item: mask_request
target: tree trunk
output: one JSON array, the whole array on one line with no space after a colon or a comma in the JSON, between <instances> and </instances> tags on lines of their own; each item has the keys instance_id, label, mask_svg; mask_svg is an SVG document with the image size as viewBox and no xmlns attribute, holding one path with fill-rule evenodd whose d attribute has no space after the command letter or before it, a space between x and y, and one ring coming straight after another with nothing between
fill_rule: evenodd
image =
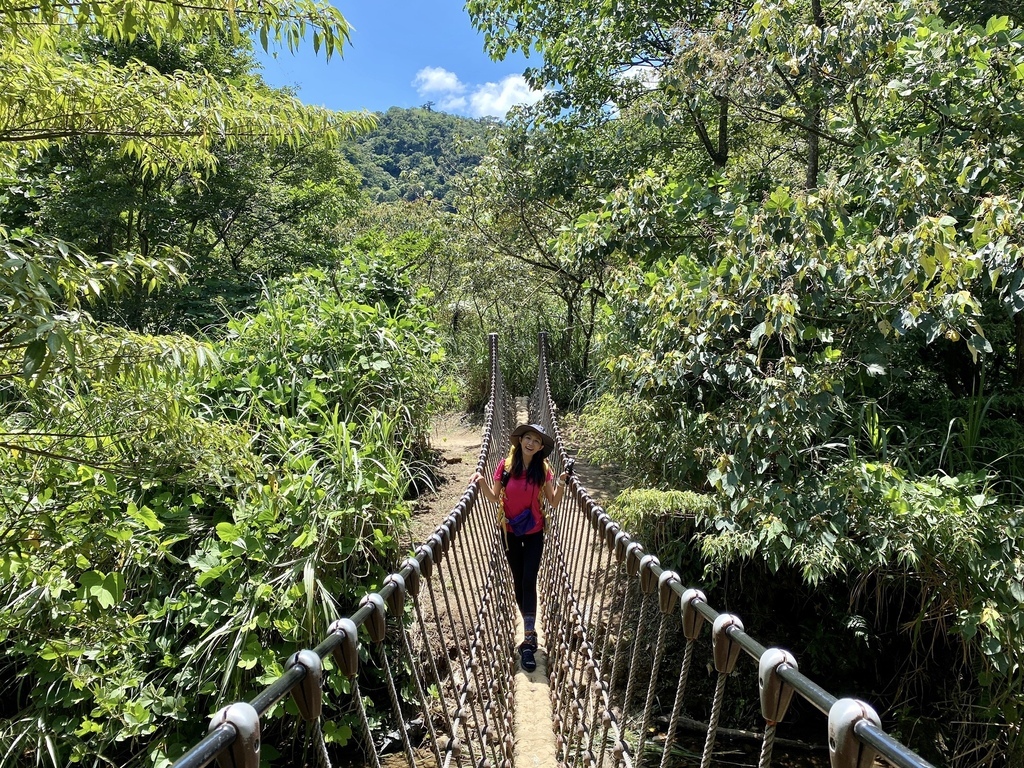
<instances>
[{"instance_id":1,"label":"tree trunk","mask_svg":"<svg viewBox=\"0 0 1024 768\"><path fill-rule=\"evenodd\" d=\"M694 127L700 141L716 169L721 169L725 167L728 157L728 112L729 102L727 96L716 96L719 106L717 142L713 143L709 135L699 110L692 107L688 108L694 123Z\"/></svg>"},{"instance_id":2,"label":"tree trunk","mask_svg":"<svg viewBox=\"0 0 1024 768\"><path fill-rule=\"evenodd\" d=\"M805 190L811 190L816 189L819 172L820 158L820 137L817 131L821 122L821 109L820 104L815 104L808 114L808 122L812 130L807 132L808 151L805 181Z\"/></svg>"},{"instance_id":3,"label":"tree trunk","mask_svg":"<svg viewBox=\"0 0 1024 768\"><path fill-rule=\"evenodd\" d=\"M724 96L719 96L718 152L715 160L717 168L724 168L728 158L728 108L729 104L728 99Z\"/></svg>"},{"instance_id":4,"label":"tree trunk","mask_svg":"<svg viewBox=\"0 0 1024 768\"><path fill-rule=\"evenodd\" d=\"M1015 329L1015 360L1014 377L1013 382L1016 387L1024 387L1024 312L1018 312L1014 319Z\"/></svg>"},{"instance_id":5,"label":"tree trunk","mask_svg":"<svg viewBox=\"0 0 1024 768\"><path fill-rule=\"evenodd\" d=\"M808 125L810 129L807 133L808 151L805 182L805 189L812 190L817 188L820 165L820 133L822 118L822 110L820 80L812 64L811 77L816 86L811 95L815 102L807 112ZM811 10L814 23L820 30L824 30L825 22L820 0L811 0Z\"/></svg>"}]
</instances>

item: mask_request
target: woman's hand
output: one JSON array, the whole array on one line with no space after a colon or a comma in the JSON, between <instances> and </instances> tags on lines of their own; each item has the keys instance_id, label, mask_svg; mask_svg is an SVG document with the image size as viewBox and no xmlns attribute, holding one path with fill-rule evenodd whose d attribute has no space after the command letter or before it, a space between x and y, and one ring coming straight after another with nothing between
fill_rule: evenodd
<instances>
[{"instance_id":1,"label":"woman's hand","mask_svg":"<svg viewBox=\"0 0 1024 768\"><path fill-rule=\"evenodd\" d=\"M549 504L552 509L557 509L561 502L566 486L569 473L563 471L554 483L545 485L545 494Z\"/></svg>"},{"instance_id":2,"label":"woman's hand","mask_svg":"<svg viewBox=\"0 0 1024 768\"><path fill-rule=\"evenodd\" d=\"M479 472L474 472L469 479L469 484L478 486L484 497L493 502L498 502L498 496L488 480L487 476Z\"/></svg>"}]
</instances>

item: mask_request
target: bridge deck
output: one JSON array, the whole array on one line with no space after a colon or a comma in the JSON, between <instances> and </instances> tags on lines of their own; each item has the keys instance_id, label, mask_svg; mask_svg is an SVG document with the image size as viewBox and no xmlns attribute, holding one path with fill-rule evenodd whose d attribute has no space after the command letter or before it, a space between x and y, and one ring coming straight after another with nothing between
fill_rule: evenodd
<instances>
[{"instance_id":1,"label":"bridge deck","mask_svg":"<svg viewBox=\"0 0 1024 768\"><path fill-rule=\"evenodd\" d=\"M781 649L766 649L744 631L740 618L713 610L699 590L687 588L611 518L574 476L558 510L549 516L541 572L540 632L544 640L543 666L529 676L517 669L515 647L522 633L495 519L497 510L471 486L440 525L377 593L367 595L358 612L334 625L322 644L289 660L285 675L249 702L232 704L213 717L210 734L175 764L175 768L199 768L223 752L232 752L234 765L255 768L259 760L259 717L284 696L293 695L318 738L322 695L320 660L333 655L339 673L348 676L353 704L363 720L361 739L371 768L381 767L381 758L360 689L360 626L370 635L369 657L385 672L405 758L412 768L426 762L462 768L533 768L557 764L572 768L669 768L694 762L679 754L680 730L694 719L687 716L690 674L705 674L714 689L709 701L698 702L705 731L699 762L701 768L713 765L721 713L737 666L744 654L756 660L763 719L758 768L770 767L776 732L794 696L822 713L822 736L827 734L831 768L864 768L878 754L900 768L932 768L928 763L881 729L878 717L864 701L836 698L799 672L796 659ZM508 396L497 360L497 339L491 335L491 393L476 470L491 473L505 452L511 428L523 415ZM557 440L550 460L557 475L569 460L548 388L546 346L542 338L538 382L529 404L529 421L541 423ZM412 718L399 700L395 674L402 653L412 672L427 739L414 743L407 725ZM331 757L321 739L317 745L320 764L326 768ZM650 737L656 723L665 733L657 740ZM693 664L697 648L707 666Z\"/></svg>"}]
</instances>

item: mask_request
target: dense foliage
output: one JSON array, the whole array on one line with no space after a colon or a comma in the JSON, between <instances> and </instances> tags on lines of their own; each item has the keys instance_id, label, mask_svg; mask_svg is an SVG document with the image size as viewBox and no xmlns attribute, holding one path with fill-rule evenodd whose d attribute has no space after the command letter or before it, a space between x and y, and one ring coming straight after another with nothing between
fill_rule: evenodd
<instances>
[{"instance_id":1,"label":"dense foliage","mask_svg":"<svg viewBox=\"0 0 1024 768\"><path fill-rule=\"evenodd\" d=\"M756 574L750 628L784 614L806 672L844 687L872 663L887 725L941 764L965 768L1022 759L1024 538L1024 38L1017 4L986 0L947 3L862 0L826 7L814 0L723 3L472 0L466 5L496 57L518 47L543 56L526 77L550 95L499 125L418 109L350 116L307 107L254 75L250 39L336 50L349 28L331 5L302 0L187 9L171 4L13 6L0 0L0 447L0 691L0 760L54 766L83 761L162 765L198 736L193 716L275 677L286 654L312 640L385 572L422 470L430 412L457 399L478 407L486 397L486 332L499 332L506 380L522 394L533 386L537 330L551 332L555 397L563 404L587 402L577 431L592 456L620 464L637 483L613 509L688 577L729 594L734 574ZM272 724L264 758L309 745ZM340 745L349 738L348 713L330 711L323 738ZM831 642L851 649L843 665L819 651Z\"/></svg>"},{"instance_id":2,"label":"dense foliage","mask_svg":"<svg viewBox=\"0 0 1024 768\"><path fill-rule=\"evenodd\" d=\"M179 754L203 727L190 713L207 710L221 700L241 698L278 675L287 652L317 643L330 620L352 610L359 596L387 573L408 508L403 500L427 430L436 386L432 363L442 354L419 301L394 276L366 264L328 274L313 272L273 286L253 316L230 321L225 338L208 346L102 329L106 357L63 369L36 388L8 380L7 448L0 463L0 495L5 513L0 638L4 644L3 687L18 693L6 702L0 748L7 757L17 750L57 765L100 757L123 765L149 758ZM346 741L347 717L335 711L329 740Z\"/></svg>"},{"instance_id":3,"label":"dense foliage","mask_svg":"<svg viewBox=\"0 0 1024 768\"><path fill-rule=\"evenodd\" d=\"M305 107L287 93L267 88L253 72L250 37L294 47L304 34L329 54L347 38L348 26L333 6L304 2L186 8L163 3L21 6L0 3L0 308L0 692L0 763L62 766L70 764L165 765L202 735L204 714L276 678L288 653L319 641L331 619L346 613L392 566L408 514L408 490L424 471L430 415L449 390L437 379L444 353L428 313L429 293L413 284L391 232L346 249L342 229L360 204L357 175L338 147L373 118ZM287 704L265 719L263 759L310 748L305 735L275 724ZM340 746L350 738L352 714L331 710L322 738Z\"/></svg>"},{"instance_id":4,"label":"dense foliage","mask_svg":"<svg viewBox=\"0 0 1024 768\"><path fill-rule=\"evenodd\" d=\"M700 492L716 502L694 517L706 577L714 579L738 566L775 574L786 587L829 598L833 642L875 644L904 626L906 669L877 684L897 729L916 734L914 746L947 765L995 765L1024 755L1017 726L1024 701L1020 678L1024 492L1024 152L1020 105L1024 102L1024 32L994 4L937 5L864 1L826 7L812 0L690 6L669 0L655 3L544 3L483 0L468 5L497 55L514 48L541 50L545 62L530 73L534 85L559 86L546 102L524 115L479 187L516 177L531 180L493 207L479 197L478 220L534 208L527 225L509 224L524 242L542 221L547 235L528 252L543 255L557 272L577 275L584 295L600 294L593 356L600 364L596 399L581 422L595 456L625 465L640 484ZM615 175L581 171L566 158L590 156L607 162ZM559 160L575 184L557 187Z\"/></svg>"},{"instance_id":5,"label":"dense foliage","mask_svg":"<svg viewBox=\"0 0 1024 768\"><path fill-rule=\"evenodd\" d=\"M441 201L449 208L452 203L451 183L457 175L473 168L486 152L488 135L496 124L492 119L474 120L432 110L428 107L409 109L393 107L378 116L375 129L358 136L346 145L345 154L362 176L362 188L375 202L412 201L425 198Z\"/></svg>"}]
</instances>

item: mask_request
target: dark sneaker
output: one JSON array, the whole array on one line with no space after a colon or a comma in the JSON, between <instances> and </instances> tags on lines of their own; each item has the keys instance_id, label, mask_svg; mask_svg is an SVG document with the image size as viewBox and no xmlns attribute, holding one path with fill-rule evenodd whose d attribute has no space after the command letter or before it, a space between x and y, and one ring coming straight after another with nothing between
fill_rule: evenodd
<instances>
[{"instance_id":1,"label":"dark sneaker","mask_svg":"<svg viewBox=\"0 0 1024 768\"><path fill-rule=\"evenodd\" d=\"M526 672L531 672L535 671L537 664L536 664L534 647L525 642L519 648L521 660L521 667Z\"/></svg>"},{"instance_id":2,"label":"dark sneaker","mask_svg":"<svg viewBox=\"0 0 1024 768\"><path fill-rule=\"evenodd\" d=\"M536 632L527 632L524 637L522 645L531 647L535 652L538 646L538 637Z\"/></svg>"}]
</instances>

